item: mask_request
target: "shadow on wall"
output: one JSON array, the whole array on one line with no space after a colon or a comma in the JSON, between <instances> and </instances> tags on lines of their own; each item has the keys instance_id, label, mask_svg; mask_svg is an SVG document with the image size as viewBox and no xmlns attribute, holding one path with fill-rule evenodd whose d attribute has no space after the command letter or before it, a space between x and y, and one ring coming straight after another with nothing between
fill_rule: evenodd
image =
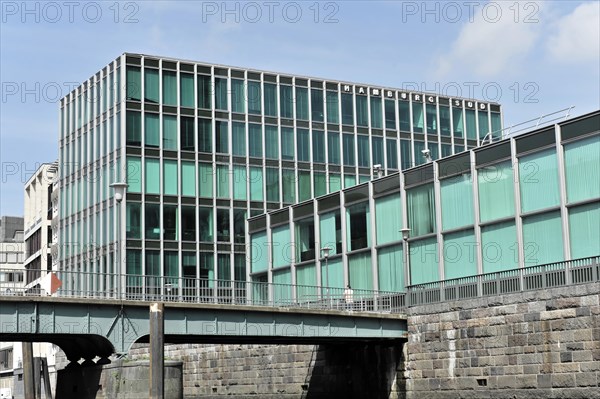
<instances>
[{"instance_id":1,"label":"shadow on wall","mask_svg":"<svg viewBox=\"0 0 600 399\"><path fill-rule=\"evenodd\" d=\"M333 344L314 346L311 363L303 388L302 399L329 399L334 397L358 399L400 399L405 397L403 342L398 342L393 345L371 344Z\"/></svg>"}]
</instances>

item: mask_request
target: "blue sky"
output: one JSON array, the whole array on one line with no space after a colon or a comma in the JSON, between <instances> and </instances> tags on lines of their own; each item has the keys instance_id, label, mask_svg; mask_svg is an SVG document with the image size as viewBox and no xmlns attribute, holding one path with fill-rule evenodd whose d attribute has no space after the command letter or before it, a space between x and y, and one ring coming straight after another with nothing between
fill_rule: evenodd
<instances>
[{"instance_id":1,"label":"blue sky","mask_svg":"<svg viewBox=\"0 0 600 399\"><path fill-rule=\"evenodd\" d=\"M0 154L2 169L0 188L0 215L21 215L23 211L23 184L40 163L52 161L58 157L58 99L77 83L86 79L123 52L136 52L386 86L431 91L500 102L503 106L505 127L574 105L573 114L578 115L600 108L600 2L560 1L442 2L430 1L246 2L155 1L41 2L2 1L0 28L0 80L2 85L0 117Z\"/></svg>"}]
</instances>

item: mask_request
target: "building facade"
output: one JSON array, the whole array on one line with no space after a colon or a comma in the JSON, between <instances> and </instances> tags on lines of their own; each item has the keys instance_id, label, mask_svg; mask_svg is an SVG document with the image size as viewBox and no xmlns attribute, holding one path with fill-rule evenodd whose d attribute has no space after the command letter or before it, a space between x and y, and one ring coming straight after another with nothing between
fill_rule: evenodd
<instances>
[{"instance_id":1,"label":"building facade","mask_svg":"<svg viewBox=\"0 0 600 399\"><path fill-rule=\"evenodd\" d=\"M600 255L600 110L586 115L568 120L370 181L360 185L249 219L250 247L250 276L252 281L325 287L327 278L331 287L342 288L348 284L359 290L403 291L408 286ZM321 249L331 248L326 264ZM286 295L300 295L289 288Z\"/></svg>"},{"instance_id":2,"label":"building facade","mask_svg":"<svg viewBox=\"0 0 600 399\"><path fill-rule=\"evenodd\" d=\"M84 273L64 283L73 289L111 292L117 283L108 277L89 279L85 272L105 277L117 273L244 280L249 277L246 265L246 218L368 181L379 172L388 174L424 163L427 155L434 159L462 152L497 137L501 129L501 106L471 99L451 98L396 89L135 54L123 54L61 100L59 207L59 268ZM124 200L116 209L110 184L124 180L128 185Z\"/></svg>"}]
</instances>

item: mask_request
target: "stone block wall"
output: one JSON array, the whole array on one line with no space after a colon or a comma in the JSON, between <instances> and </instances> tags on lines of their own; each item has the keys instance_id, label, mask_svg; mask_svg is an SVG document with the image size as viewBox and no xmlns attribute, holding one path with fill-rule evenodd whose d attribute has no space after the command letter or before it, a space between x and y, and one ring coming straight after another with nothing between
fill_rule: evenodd
<instances>
[{"instance_id":1,"label":"stone block wall","mask_svg":"<svg viewBox=\"0 0 600 399\"><path fill-rule=\"evenodd\" d=\"M487 298L420 306L410 308L408 318L409 336L405 377L408 398L442 398L600 398L600 284L588 284Z\"/></svg>"}]
</instances>

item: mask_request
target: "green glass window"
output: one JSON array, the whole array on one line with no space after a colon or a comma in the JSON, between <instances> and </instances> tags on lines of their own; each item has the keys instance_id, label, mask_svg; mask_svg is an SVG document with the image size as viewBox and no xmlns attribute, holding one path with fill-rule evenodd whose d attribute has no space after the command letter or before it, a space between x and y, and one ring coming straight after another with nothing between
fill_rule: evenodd
<instances>
[{"instance_id":1,"label":"green glass window","mask_svg":"<svg viewBox=\"0 0 600 399\"><path fill-rule=\"evenodd\" d=\"M479 203L480 213L480 220L483 222L494 220L514 215L514 198L513 175L512 166L510 161L506 161L498 164L483 168L478 170Z\"/></svg>"},{"instance_id":2,"label":"green glass window","mask_svg":"<svg viewBox=\"0 0 600 399\"><path fill-rule=\"evenodd\" d=\"M463 111L462 108L453 108L452 111L453 122L454 136L457 137L463 137L464 131L463 115Z\"/></svg>"},{"instance_id":3,"label":"green glass window","mask_svg":"<svg viewBox=\"0 0 600 399\"><path fill-rule=\"evenodd\" d=\"M371 264L371 252L364 252L348 257L349 283L353 289L364 290L373 290L373 274Z\"/></svg>"},{"instance_id":4,"label":"green glass window","mask_svg":"<svg viewBox=\"0 0 600 399\"><path fill-rule=\"evenodd\" d=\"M489 128L488 113L485 111L481 111L481 109L478 113L479 137L480 139L484 139L489 132Z\"/></svg>"},{"instance_id":5,"label":"green glass window","mask_svg":"<svg viewBox=\"0 0 600 399\"><path fill-rule=\"evenodd\" d=\"M233 198L237 200L247 200L247 191L246 187L247 177L246 166L237 166L237 165L233 167Z\"/></svg>"},{"instance_id":6,"label":"green glass window","mask_svg":"<svg viewBox=\"0 0 600 399\"><path fill-rule=\"evenodd\" d=\"M272 233L272 250L273 268L283 267L291 264L292 258L291 250L293 247L291 244L291 238L289 225L284 225L284 226L273 228Z\"/></svg>"},{"instance_id":7,"label":"green glass window","mask_svg":"<svg viewBox=\"0 0 600 399\"><path fill-rule=\"evenodd\" d=\"M318 197L327 193L327 183L326 174L324 173L314 172L314 197Z\"/></svg>"},{"instance_id":8,"label":"green glass window","mask_svg":"<svg viewBox=\"0 0 600 399\"><path fill-rule=\"evenodd\" d=\"M357 135L357 141L358 165L362 167L370 167L370 157L369 140L369 136L361 135Z\"/></svg>"},{"instance_id":9,"label":"green glass window","mask_svg":"<svg viewBox=\"0 0 600 399\"><path fill-rule=\"evenodd\" d=\"M217 259L217 279L222 280L231 280L231 259L229 254L218 254ZM224 286L228 288L229 287L228 283L224 283ZM229 292L226 293L229 295Z\"/></svg>"},{"instance_id":10,"label":"green glass window","mask_svg":"<svg viewBox=\"0 0 600 399\"><path fill-rule=\"evenodd\" d=\"M355 175L351 175L345 174L344 177L344 188L346 188L353 187L355 184L356 186L356 177Z\"/></svg>"},{"instance_id":11,"label":"green glass window","mask_svg":"<svg viewBox=\"0 0 600 399\"><path fill-rule=\"evenodd\" d=\"M311 217L295 222L296 258L296 263L302 262L315 259L315 247L314 224L314 219Z\"/></svg>"},{"instance_id":12,"label":"green glass window","mask_svg":"<svg viewBox=\"0 0 600 399\"><path fill-rule=\"evenodd\" d=\"M277 100L277 85L269 83L264 83L264 103L265 115L267 116L278 117Z\"/></svg>"},{"instance_id":13,"label":"green glass window","mask_svg":"<svg viewBox=\"0 0 600 399\"><path fill-rule=\"evenodd\" d=\"M410 132L410 103L406 101L399 101L399 107L398 105L399 111L399 119L400 129L401 131Z\"/></svg>"},{"instance_id":14,"label":"green glass window","mask_svg":"<svg viewBox=\"0 0 600 399\"><path fill-rule=\"evenodd\" d=\"M396 241L402 240L402 235L400 231L403 227L402 218L402 207L400 193L399 193L376 198L375 203L376 230L377 244L380 245Z\"/></svg>"},{"instance_id":15,"label":"green glass window","mask_svg":"<svg viewBox=\"0 0 600 399\"><path fill-rule=\"evenodd\" d=\"M497 138L501 137L502 134L501 129L502 131L501 117L500 113L496 113L492 112L490 113L491 121L491 130L494 137Z\"/></svg>"},{"instance_id":16,"label":"green glass window","mask_svg":"<svg viewBox=\"0 0 600 399\"><path fill-rule=\"evenodd\" d=\"M262 168L258 167L250 167L250 199L253 201L264 201L263 192L263 172Z\"/></svg>"},{"instance_id":17,"label":"green glass window","mask_svg":"<svg viewBox=\"0 0 600 399\"><path fill-rule=\"evenodd\" d=\"M381 137L372 137L372 151L373 165L382 165L383 168L384 166L383 143L383 138Z\"/></svg>"},{"instance_id":18,"label":"green glass window","mask_svg":"<svg viewBox=\"0 0 600 399\"><path fill-rule=\"evenodd\" d=\"M421 284L440 280L438 268L438 247L435 237L412 242L410 248L409 254L410 260L410 267L411 285Z\"/></svg>"},{"instance_id":19,"label":"green glass window","mask_svg":"<svg viewBox=\"0 0 600 399\"><path fill-rule=\"evenodd\" d=\"M246 131L245 124L241 122L232 122L232 147L233 155L240 156L246 156Z\"/></svg>"},{"instance_id":20,"label":"green glass window","mask_svg":"<svg viewBox=\"0 0 600 399\"><path fill-rule=\"evenodd\" d=\"M167 252L167 250L164 254L164 271L165 277L171 277L171 279L168 278L164 280L168 284L176 285L178 281L177 277L179 276L179 262L178 260L179 256L177 252Z\"/></svg>"},{"instance_id":21,"label":"green glass window","mask_svg":"<svg viewBox=\"0 0 600 399\"><path fill-rule=\"evenodd\" d=\"M383 127L382 102L381 97L370 97L371 117L371 127L374 128L379 128L379 129Z\"/></svg>"},{"instance_id":22,"label":"green glass window","mask_svg":"<svg viewBox=\"0 0 600 399\"><path fill-rule=\"evenodd\" d=\"M508 221L502 223L481 227L482 241L482 245L483 273L490 273L518 268L518 246L516 238L517 234L514 221Z\"/></svg>"},{"instance_id":23,"label":"green glass window","mask_svg":"<svg viewBox=\"0 0 600 399\"><path fill-rule=\"evenodd\" d=\"M330 248L330 255L340 254L342 251L341 222L340 214L339 210L320 215L320 224L319 228L320 232L320 244L322 248L326 247Z\"/></svg>"},{"instance_id":24,"label":"green glass window","mask_svg":"<svg viewBox=\"0 0 600 399\"><path fill-rule=\"evenodd\" d=\"M408 226L411 229L410 234L411 237L416 237L427 234L434 233L436 228L435 221L435 201L433 184L427 184L407 190Z\"/></svg>"},{"instance_id":25,"label":"green glass window","mask_svg":"<svg viewBox=\"0 0 600 399\"><path fill-rule=\"evenodd\" d=\"M180 73L181 98L181 106L186 107L192 108L195 106L194 89L194 77L192 74Z\"/></svg>"},{"instance_id":26,"label":"green glass window","mask_svg":"<svg viewBox=\"0 0 600 399\"><path fill-rule=\"evenodd\" d=\"M198 108L208 109L212 108L212 95L213 89L212 91L211 77L203 75L197 75L198 97Z\"/></svg>"},{"instance_id":27,"label":"green glass window","mask_svg":"<svg viewBox=\"0 0 600 399\"><path fill-rule=\"evenodd\" d=\"M315 287L317 286L317 282L316 265L314 263L296 267L296 291L298 301L312 301L318 293L317 289Z\"/></svg>"},{"instance_id":28,"label":"green glass window","mask_svg":"<svg viewBox=\"0 0 600 399\"><path fill-rule=\"evenodd\" d=\"M565 175L568 203L572 203L584 200L600 197L600 180L598 177L600 174L600 136L596 135L591 137L564 145L565 171Z\"/></svg>"},{"instance_id":29,"label":"green glass window","mask_svg":"<svg viewBox=\"0 0 600 399\"><path fill-rule=\"evenodd\" d=\"M334 92L326 91L327 111L327 123L338 124L339 122L339 108L338 93Z\"/></svg>"},{"instance_id":30,"label":"green glass window","mask_svg":"<svg viewBox=\"0 0 600 399\"><path fill-rule=\"evenodd\" d=\"M291 302L292 298L291 274L291 270L287 268L286 269L273 271L273 300L280 303Z\"/></svg>"},{"instance_id":31,"label":"green glass window","mask_svg":"<svg viewBox=\"0 0 600 399\"><path fill-rule=\"evenodd\" d=\"M234 219L234 243L245 243L245 231L246 209L234 209L233 217ZM245 277L241 279L245 281ZM236 277L236 280L238 280L238 277ZM244 256L246 255L241 255Z\"/></svg>"},{"instance_id":32,"label":"green glass window","mask_svg":"<svg viewBox=\"0 0 600 399\"><path fill-rule=\"evenodd\" d=\"M295 185L296 179L294 170L286 169L282 169L282 185L283 203L295 203Z\"/></svg>"},{"instance_id":33,"label":"green glass window","mask_svg":"<svg viewBox=\"0 0 600 399\"><path fill-rule=\"evenodd\" d=\"M244 81L237 79L231 79L231 97L232 111L236 113L245 113L245 100Z\"/></svg>"},{"instance_id":34,"label":"green glass window","mask_svg":"<svg viewBox=\"0 0 600 399\"><path fill-rule=\"evenodd\" d=\"M180 116L180 136L181 150L186 151L195 151L195 128L194 124L195 120L193 117L188 117Z\"/></svg>"},{"instance_id":35,"label":"green glass window","mask_svg":"<svg viewBox=\"0 0 600 399\"><path fill-rule=\"evenodd\" d=\"M440 132L441 136L450 136L451 132L450 111L449 107L445 106L439 105L440 130Z\"/></svg>"},{"instance_id":36,"label":"green glass window","mask_svg":"<svg viewBox=\"0 0 600 399\"><path fill-rule=\"evenodd\" d=\"M412 105L412 110L413 114L412 123L413 131L418 133L422 133L423 131L423 123L424 125L423 116L423 103L417 102L413 102Z\"/></svg>"},{"instance_id":37,"label":"green glass window","mask_svg":"<svg viewBox=\"0 0 600 399\"><path fill-rule=\"evenodd\" d=\"M145 158L145 194L160 194L160 163L159 159L149 158Z\"/></svg>"},{"instance_id":38,"label":"green glass window","mask_svg":"<svg viewBox=\"0 0 600 399\"><path fill-rule=\"evenodd\" d=\"M341 176L338 174L329 173L329 191L330 193L334 192L339 191L342 189Z\"/></svg>"},{"instance_id":39,"label":"green glass window","mask_svg":"<svg viewBox=\"0 0 600 399\"><path fill-rule=\"evenodd\" d=\"M183 196L196 196L196 186L195 163L186 161L181 161L181 192Z\"/></svg>"},{"instance_id":40,"label":"green glass window","mask_svg":"<svg viewBox=\"0 0 600 399\"><path fill-rule=\"evenodd\" d=\"M128 192L135 193L141 193L141 181L142 183L141 174L141 159L137 157L131 157L127 156L127 171L126 176L128 187Z\"/></svg>"},{"instance_id":41,"label":"green glass window","mask_svg":"<svg viewBox=\"0 0 600 399\"><path fill-rule=\"evenodd\" d=\"M343 93L341 96L342 119L342 123L346 125L354 125L353 103L352 94Z\"/></svg>"},{"instance_id":42,"label":"green glass window","mask_svg":"<svg viewBox=\"0 0 600 399\"><path fill-rule=\"evenodd\" d=\"M388 138L387 137L386 142L387 167L390 169L398 169L398 159L397 140Z\"/></svg>"},{"instance_id":43,"label":"green glass window","mask_svg":"<svg viewBox=\"0 0 600 399\"><path fill-rule=\"evenodd\" d=\"M325 287L328 286L333 288L337 288L342 289L345 287L344 282L344 268L341 256L336 259L331 259L326 263L321 261L321 285ZM325 296L326 292L324 289L323 293Z\"/></svg>"},{"instance_id":44,"label":"green glass window","mask_svg":"<svg viewBox=\"0 0 600 399\"><path fill-rule=\"evenodd\" d=\"M126 78L127 82L126 87L126 95L128 100L141 101L141 72L140 68L128 66L126 72Z\"/></svg>"},{"instance_id":45,"label":"green glass window","mask_svg":"<svg viewBox=\"0 0 600 399\"><path fill-rule=\"evenodd\" d=\"M269 256L268 255L267 236L267 232L253 233L250 238L251 242L250 249L250 257L251 273L261 272L267 270L268 260Z\"/></svg>"},{"instance_id":46,"label":"green glass window","mask_svg":"<svg viewBox=\"0 0 600 399\"><path fill-rule=\"evenodd\" d=\"M385 117L386 129L391 130L396 130L396 121L395 108L395 104L394 100L390 100L386 99L385 102Z\"/></svg>"},{"instance_id":47,"label":"green glass window","mask_svg":"<svg viewBox=\"0 0 600 399\"><path fill-rule=\"evenodd\" d=\"M444 230L448 230L474 224L474 219L472 185L471 173L464 173L464 174L441 180L441 199L442 225Z\"/></svg>"},{"instance_id":48,"label":"green glass window","mask_svg":"<svg viewBox=\"0 0 600 399\"><path fill-rule=\"evenodd\" d=\"M294 132L292 128L286 128L282 127L281 130L282 152L282 160L294 160Z\"/></svg>"},{"instance_id":49,"label":"green glass window","mask_svg":"<svg viewBox=\"0 0 600 399\"><path fill-rule=\"evenodd\" d=\"M266 191L267 201L272 202L280 202L279 195L279 170L275 168L266 168Z\"/></svg>"},{"instance_id":50,"label":"green glass window","mask_svg":"<svg viewBox=\"0 0 600 399\"><path fill-rule=\"evenodd\" d=\"M328 148L328 163L336 165L340 165L340 137L339 133L335 132L327 132Z\"/></svg>"},{"instance_id":51,"label":"green glass window","mask_svg":"<svg viewBox=\"0 0 600 399\"><path fill-rule=\"evenodd\" d=\"M574 259L592 256L597 256L600 252L600 205L597 201L589 204L573 207L569 209L569 226L571 257Z\"/></svg>"},{"instance_id":52,"label":"green glass window","mask_svg":"<svg viewBox=\"0 0 600 399\"><path fill-rule=\"evenodd\" d=\"M126 238L139 239L141 238L141 203L127 202L126 213Z\"/></svg>"},{"instance_id":53,"label":"green glass window","mask_svg":"<svg viewBox=\"0 0 600 399\"><path fill-rule=\"evenodd\" d=\"M201 283L201 287L205 289L202 291L204 295L212 295L212 290L206 289L211 287L213 283L210 280L214 279L214 255L211 253L206 253L200 252L198 261L199 271L199 277L202 279L209 280Z\"/></svg>"},{"instance_id":54,"label":"green glass window","mask_svg":"<svg viewBox=\"0 0 600 399\"><path fill-rule=\"evenodd\" d=\"M262 126L258 124L249 124L249 154L251 157L255 157L262 158Z\"/></svg>"},{"instance_id":55,"label":"green glass window","mask_svg":"<svg viewBox=\"0 0 600 399\"><path fill-rule=\"evenodd\" d=\"M127 145L141 146L142 133L141 130L141 113L134 111L126 111L126 131Z\"/></svg>"},{"instance_id":56,"label":"green glass window","mask_svg":"<svg viewBox=\"0 0 600 399\"><path fill-rule=\"evenodd\" d=\"M281 118L293 118L293 113L294 101L293 94L291 86L281 85L280 88Z\"/></svg>"},{"instance_id":57,"label":"green glass window","mask_svg":"<svg viewBox=\"0 0 600 399\"><path fill-rule=\"evenodd\" d=\"M228 166L224 165L217 165L216 185L217 183L216 192L217 198L230 198L229 191L229 173Z\"/></svg>"},{"instance_id":58,"label":"green glass window","mask_svg":"<svg viewBox=\"0 0 600 399\"><path fill-rule=\"evenodd\" d=\"M306 171L298 171L298 197L299 197L298 201L301 202L312 198L311 191L311 183L310 172Z\"/></svg>"},{"instance_id":59,"label":"green glass window","mask_svg":"<svg viewBox=\"0 0 600 399\"><path fill-rule=\"evenodd\" d=\"M279 142L278 137L279 135L277 126L265 125L265 154L266 158L274 159L278 159L279 155Z\"/></svg>"},{"instance_id":60,"label":"green glass window","mask_svg":"<svg viewBox=\"0 0 600 399\"><path fill-rule=\"evenodd\" d=\"M308 89L301 87L296 87L296 118L302 120L309 120L308 107Z\"/></svg>"},{"instance_id":61,"label":"green glass window","mask_svg":"<svg viewBox=\"0 0 600 399\"><path fill-rule=\"evenodd\" d=\"M354 143L354 134L343 134L342 138L343 140L343 146L344 166L355 166Z\"/></svg>"},{"instance_id":62,"label":"green glass window","mask_svg":"<svg viewBox=\"0 0 600 399\"><path fill-rule=\"evenodd\" d=\"M474 231L471 229L444 235L443 253L444 259L444 279L452 279L476 275L477 273L477 251L478 247L475 240Z\"/></svg>"},{"instance_id":63,"label":"green glass window","mask_svg":"<svg viewBox=\"0 0 600 399\"><path fill-rule=\"evenodd\" d=\"M452 146L449 144L443 144L441 145L442 151L442 157L444 157L452 155Z\"/></svg>"},{"instance_id":64,"label":"green glass window","mask_svg":"<svg viewBox=\"0 0 600 399\"><path fill-rule=\"evenodd\" d=\"M214 171L212 165L204 163L198 163L198 185L199 195L202 197L213 197L213 177Z\"/></svg>"},{"instance_id":65,"label":"green glass window","mask_svg":"<svg viewBox=\"0 0 600 399\"><path fill-rule=\"evenodd\" d=\"M163 115L163 149L170 150L177 150L178 135L177 122L177 117L170 115Z\"/></svg>"},{"instance_id":66,"label":"green glass window","mask_svg":"<svg viewBox=\"0 0 600 399\"><path fill-rule=\"evenodd\" d=\"M356 120L358 126L363 126L367 127L369 122L368 112L367 97L360 95L356 95Z\"/></svg>"},{"instance_id":67,"label":"green glass window","mask_svg":"<svg viewBox=\"0 0 600 399\"><path fill-rule=\"evenodd\" d=\"M302 161L309 162L310 160L310 142L309 131L305 129L297 129L297 143L298 161Z\"/></svg>"},{"instance_id":68,"label":"green glass window","mask_svg":"<svg viewBox=\"0 0 600 399\"><path fill-rule=\"evenodd\" d=\"M228 98L227 79L219 78L215 78L215 108L219 110L228 111Z\"/></svg>"},{"instance_id":69,"label":"green glass window","mask_svg":"<svg viewBox=\"0 0 600 399\"><path fill-rule=\"evenodd\" d=\"M163 104L177 106L177 77L176 72L166 71L163 70Z\"/></svg>"},{"instance_id":70,"label":"green glass window","mask_svg":"<svg viewBox=\"0 0 600 399\"><path fill-rule=\"evenodd\" d=\"M368 203L361 203L359 204L353 205L347 208L346 213L346 227L347 247L349 251L353 251L371 246L370 219L370 212Z\"/></svg>"},{"instance_id":71,"label":"green glass window","mask_svg":"<svg viewBox=\"0 0 600 399\"><path fill-rule=\"evenodd\" d=\"M523 219L523 236L524 262L526 267L554 262L558 262L564 260L562 233L562 227L560 211L556 211L527 217Z\"/></svg>"},{"instance_id":72,"label":"green glass window","mask_svg":"<svg viewBox=\"0 0 600 399\"><path fill-rule=\"evenodd\" d=\"M260 82L252 81L248 81L247 93L248 97L248 114L256 114L261 115L261 101L262 103L261 94L261 89Z\"/></svg>"},{"instance_id":73,"label":"green glass window","mask_svg":"<svg viewBox=\"0 0 600 399\"><path fill-rule=\"evenodd\" d=\"M217 209L216 216L217 242L230 242L230 214L229 209Z\"/></svg>"},{"instance_id":74,"label":"green glass window","mask_svg":"<svg viewBox=\"0 0 600 399\"><path fill-rule=\"evenodd\" d=\"M164 182L163 187L165 195L178 195L178 178L177 161L165 160L164 163L164 173L163 178Z\"/></svg>"},{"instance_id":75,"label":"green glass window","mask_svg":"<svg viewBox=\"0 0 600 399\"><path fill-rule=\"evenodd\" d=\"M212 120L199 118L198 121L198 152L212 153Z\"/></svg>"},{"instance_id":76,"label":"green glass window","mask_svg":"<svg viewBox=\"0 0 600 399\"><path fill-rule=\"evenodd\" d=\"M519 180L522 212L527 212L546 208L559 205L560 200L559 193L556 152L554 148L524 156L519 159ZM542 191L545 195L539 195Z\"/></svg>"},{"instance_id":77,"label":"green glass window","mask_svg":"<svg viewBox=\"0 0 600 399\"><path fill-rule=\"evenodd\" d=\"M128 249L126 255L126 274L129 275L138 276L142 275L141 251L137 250ZM130 286L136 285L139 282L140 278L136 277L127 277L127 285Z\"/></svg>"},{"instance_id":78,"label":"green glass window","mask_svg":"<svg viewBox=\"0 0 600 399\"><path fill-rule=\"evenodd\" d=\"M144 129L145 133L145 147L159 147L160 143L160 122L158 114L148 113L144 113L145 121L145 125Z\"/></svg>"},{"instance_id":79,"label":"green glass window","mask_svg":"<svg viewBox=\"0 0 600 399\"><path fill-rule=\"evenodd\" d=\"M213 242L213 209L208 207L198 207L199 233L199 238L200 242Z\"/></svg>"},{"instance_id":80,"label":"green glass window","mask_svg":"<svg viewBox=\"0 0 600 399\"><path fill-rule=\"evenodd\" d=\"M159 70L144 68L144 98L146 102L159 103L160 99L159 92Z\"/></svg>"},{"instance_id":81,"label":"green glass window","mask_svg":"<svg viewBox=\"0 0 600 399\"><path fill-rule=\"evenodd\" d=\"M403 261L402 244L384 248L378 250L377 258L379 291L398 292L405 290L404 277L404 266Z\"/></svg>"},{"instance_id":82,"label":"green glass window","mask_svg":"<svg viewBox=\"0 0 600 399\"><path fill-rule=\"evenodd\" d=\"M437 113L436 106L432 104L426 104L426 108L427 128L427 133L436 135L437 133Z\"/></svg>"},{"instance_id":83,"label":"green glass window","mask_svg":"<svg viewBox=\"0 0 600 399\"><path fill-rule=\"evenodd\" d=\"M178 240L178 234L179 230L178 223L178 209L177 205L164 205L163 210L163 227L164 231L163 240Z\"/></svg>"},{"instance_id":84,"label":"green glass window","mask_svg":"<svg viewBox=\"0 0 600 399\"><path fill-rule=\"evenodd\" d=\"M323 131L317 130L312 130L312 142L313 162L324 163L325 161L325 136Z\"/></svg>"},{"instance_id":85,"label":"green glass window","mask_svg":"<svg viewBox=\"0 0 600 399\"><path fill-rule=\"evenodd\" d=\"M218 153L229 154L228 143L228 138L229 134L228 129L228 121L221 121L219 120L215 122L215 151Z\"/></svg>"},{"instance_id":86,"label":"green glass window","mask_svg":"<svg viewBox=\"0 0 600 399\"><path fill-rule=\"evenodd\" d=\"M466 120L466 124L467 138L470 139L474 140L477 138L476 123L475 112L476 111L467 109L466 111L465 109Z\"/></svg>"},{"instance_id":87,"label":"green glass window","mask_svg":"<svg viewBox=\"0 0 600 399\"><path fill-rule=\"evenodd\" d=\"M196 208L193 206L182 206L181 217L181 239L184 241L196 241Z\"/></svg>"},{"instance_id":88,"label":"green glass window","mask_svg":"<svg viewBox=\"0 0 600 399\"><path fill-rule=\"evenodd\" d=\"M320 122L324 122L324 104L323 91L319 89L311 89L311 109L312 121Z\"/></svg>"}]
</instances>

